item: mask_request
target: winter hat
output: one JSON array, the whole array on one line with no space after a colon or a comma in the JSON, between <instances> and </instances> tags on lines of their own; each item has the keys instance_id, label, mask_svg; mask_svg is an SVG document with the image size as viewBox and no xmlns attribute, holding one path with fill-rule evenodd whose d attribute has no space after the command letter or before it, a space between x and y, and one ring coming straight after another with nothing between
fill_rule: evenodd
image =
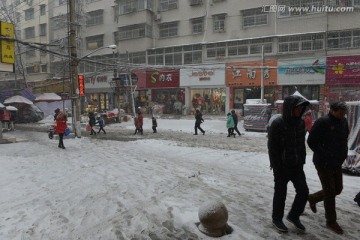
<instances>
[{"instance_id":1,"label":"winter hat","mask_svg":"<svg viewBox=\"0 0 360 240\"><path fill-rule=\"evenodd\" d=\"M231 113L235 113L235 110L231 110Z\"/></svg>"},{"instance_id":2,"label":"winter hat","mask_svg":"<svg viewBox=\"0 0 360 240\"><path fill-rule=\"evenodd\" d=\"M60 112L60 109L58 108L53 112L58 113Z\"/></svg>"},{"instance_id":3,"label":"winter hat","mask_svg":"<svg viewBox=\"0 0 360 240\"><path fill-rule=\"evenodd\" d=\"M348 108L345 102L339 101L340 102L335 102L330 105L330 109L335 111L342 110L347 111L348 109Z\"/></svg>"}]
</instances>

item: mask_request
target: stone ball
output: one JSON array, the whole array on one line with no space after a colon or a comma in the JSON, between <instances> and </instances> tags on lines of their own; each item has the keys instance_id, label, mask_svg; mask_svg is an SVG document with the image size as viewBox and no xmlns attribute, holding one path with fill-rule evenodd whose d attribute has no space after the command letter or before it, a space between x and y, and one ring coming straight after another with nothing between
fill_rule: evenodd
<instances>
[{"instance_id":1,"label":"stone ball","mask_svg":"<svg viewBox=\"0 0 360 240\"><path fill-rule=\"evenodd\" d=\"M208 202L207 202L200 207L199 210L198 216L199 216L200 223L198 227L200 231L209 236L214 237L218 237L222 236L226 234L227 223L228 219L228 213L227 209L223 203L219 201L213 200Z\"/></svg>"}]
</instances>

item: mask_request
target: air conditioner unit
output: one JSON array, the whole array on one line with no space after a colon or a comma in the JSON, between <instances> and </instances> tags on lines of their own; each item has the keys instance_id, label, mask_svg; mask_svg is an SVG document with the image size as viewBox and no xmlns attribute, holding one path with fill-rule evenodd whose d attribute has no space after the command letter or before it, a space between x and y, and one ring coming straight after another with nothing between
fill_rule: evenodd
<instances>
[{"instance_id":1,"label":"air conditioner unit","mask_svg":"<svg viewBox=\"0 0 360 240\"><path fill-rule=\"evenodd\" d=\"M155 22L156 21L160 21L161 19L161 15L160 14L156 14L154 17Z\"/></svg>"},{"instance_id":2,"label":"air conditioner unit","mask_svg":"<svg viewBox=\"0 0 360 240\"><path fill-rule=\"evenodd\" d=\"M202 4L202 0L190 0L190 6L193 6Z\"/></svg>"}]
</instances>

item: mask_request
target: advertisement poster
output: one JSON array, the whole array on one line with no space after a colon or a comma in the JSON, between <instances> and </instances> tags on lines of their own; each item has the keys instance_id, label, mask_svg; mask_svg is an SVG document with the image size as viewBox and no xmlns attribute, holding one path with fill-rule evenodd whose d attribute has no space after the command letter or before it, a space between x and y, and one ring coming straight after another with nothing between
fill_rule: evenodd
<instances>
[{"instance_id":1,"label":"advertisement poster","mask_svg":"<svg viewBox=\"0 0 360 240\"><path fill-rule=\"evenodd\" d=\"M329 57L328 56L327 61L326 82L326 84L334 84L355 83L359 83L360 81L360 56L356 55L358 56L345 56Z\"/></svg>"},{"instance_id":2,"label":"advertisement poster","mask_svg":"<svg viewBox=\"0 0 360 240\"><path fill-rule=\"evenodd\" d=\"M318 58L310 58L298 59L278 60L278 85L304 85L325 84L325 76L326 68L325 63L325 58L322 57Z\"/></svg>"}]
</instances>

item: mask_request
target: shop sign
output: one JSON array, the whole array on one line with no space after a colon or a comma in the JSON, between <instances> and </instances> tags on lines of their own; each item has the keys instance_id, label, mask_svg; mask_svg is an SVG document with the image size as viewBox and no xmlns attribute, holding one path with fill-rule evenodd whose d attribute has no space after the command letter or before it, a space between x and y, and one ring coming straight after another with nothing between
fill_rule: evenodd
<instances>
[{"instance_id":1,"label":"shop sign","mask_svg":"<svg viewBox=\"0 0 360 240\"><path fill-rule=\"evenodd\" d=\"M203 69L205 70L192 70L191 75L193 77L199 78L197 79L200 81L204 81L209 80L207 81L211 80L211 78L214 74L215 70L213 69L208 69L210 70Z\"/></svg>"},{"instance_id":2,"label":"shop sign","mask_svg":"<svg viewBox=\"0 0 360 240\"><path fill-rule=\"evenodd\" d=\"M225 64L212 64L210 65L206 65L192 66L191 69L181 69L180 72L180 86L184 87L195 86L219 86L223 87L225 84Z\"/></svg>"},{"instance_id":3,"label":"shop sign","mask_svg":"<svg viewBox=\"0 0 360 240\"><path fill-rule=\"evenodd\" d=\"M14 41L10 41L3 39L1 41L0 39L1 61L3 63L9 63L13 64L15 61L15 52ZM6 37L13 39L14 37L14 25L10 23L2 22L0 22L0 30L1 36Z\"/></svg>"},{"instance_id":4,"label":"shop sign","mask_svg":"<svg viewBox=\"0 0 360 240\"><path fill-rule=\"evenodd\" d=\"M318 84L325 84L325 68L326 70L325 62L325 58L312 58L298 59L278 60L278 85L297 85Z\"/></svg>"},{"instance_id":5,"label":"shop sign","mask_svg":"<svg viewBox=\"0 0 360 240\"><path fill-rule=\"evenodd\" d=\"M327 63L326 80L326 84L350 83L360 83L360 56L338 56L336 57L328 57L326 63Z\"/></svg>"},{"instance_id":6,"label":"shop sign","mask_svg":"<svg viewBox=\"0 0 360 240\"><path fill-rule=\"evenodd\" d=\"M253 86L257 87L261 86L261 70L263 67L263 78L265 86L271 86L276 85L277 73L277 69L276 71L277 64L276 60L266 60L261 68L261 61L239 62L231 62L226 64L226 80L227 86L245 86L243 87Z\"/></svg>"},{"instance_id":7,"label":"shop sign","mask_svg":"<svg viewBox=\"0 0 360 240\"><path fill-rule=\"evenodd\" d=\"M97 75L93 76L85 77L85 88L88 89L105 88L111 88L109 81L111 81L111 79L110 75Z\"/></svg>"},{"instance_id":8,"label":"shop sign","mask_svg":"<svg viewBox=\"0 0 360 240\"><path fill-rule=\"evenodd\" d=\"M149 88L168 88L179 87L179 70L148 70L146 74L146 87Z\"/></svg>"}]
</instances>

